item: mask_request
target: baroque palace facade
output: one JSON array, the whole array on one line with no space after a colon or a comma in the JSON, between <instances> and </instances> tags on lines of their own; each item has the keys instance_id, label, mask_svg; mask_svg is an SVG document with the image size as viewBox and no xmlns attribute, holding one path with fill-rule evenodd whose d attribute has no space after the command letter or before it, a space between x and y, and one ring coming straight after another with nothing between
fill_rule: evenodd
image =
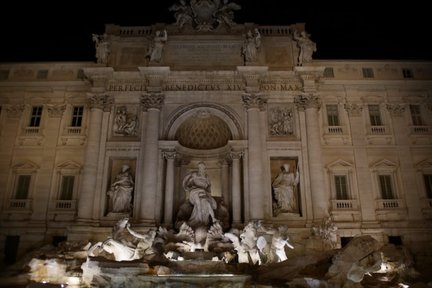
<instances>
[{"instance_id":1,"label":"baroque palace facade","mask_svg":"<svg viewBox=\"0 0 432 288\"><path fill-rule=\"evenodd\" d=\"M118 219L127 216L141 230L159 226L176 227L187 202L187 196L182 186L183 177L200 162L205 162L212 185L212 196L218 201L218 217L224 219L226 228L240 226L252 220L260 220L269 224L286 224L294 244L311 235L311 228L329 218L336 227L339 247L353 236L368 234L384 243L404 244L419 255L431 250L432 230L432 62L312 60L312 54L316 49L301 23L288 26L261 26L249 23L237 24L232 21L232 11L207 14L204 7L194 7L198 14L177 11L177 23L138 27L106 26L105 35L92 35L96 45L97 63L83 62L59 63L0 63L0 244L3 260L9 262L43 243L65 240L88 240L105 239ZM126 172L130 180L125 205L118 207L113 203L116 181L121 181ZM284 202L275 181L280 172L291 173L290 203Z\"/></svg>"}]
</instances>

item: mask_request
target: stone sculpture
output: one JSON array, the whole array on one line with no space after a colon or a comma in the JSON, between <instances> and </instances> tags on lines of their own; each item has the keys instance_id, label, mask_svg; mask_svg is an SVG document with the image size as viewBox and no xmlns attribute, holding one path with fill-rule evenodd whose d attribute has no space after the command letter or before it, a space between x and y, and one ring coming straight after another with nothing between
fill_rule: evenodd
<instances>
[{"instance_id":1,"label":"stone sculpture","mask_svg":"<svg viewBox=\"0 0 432 288\"><path fill-rule=\"evenodd\" d=\"M107 193L109 199L108 212L119 213L130 213L131 209L132 201L132 195L134 188L134 181L130 172L130 167L127 165L123 165L121 172L117 174L114 181L111 185L110 189Z\"/></svg>"},{"instance_id":2,"label":"stone sculpture","mask_svg":"<svg viewBox=\"0 0 432 288\"><path fill-rule=\"evenodd\" d=\"M290 172L290 165L287 163L281 167L281 171L275 179L272 184L274 195L276 202L276 209L275 214L282 212L286 212L297 213L298 211L296 188L299 182L299 172L297 168L296 173Z\"/></svg>"}]
</instances>

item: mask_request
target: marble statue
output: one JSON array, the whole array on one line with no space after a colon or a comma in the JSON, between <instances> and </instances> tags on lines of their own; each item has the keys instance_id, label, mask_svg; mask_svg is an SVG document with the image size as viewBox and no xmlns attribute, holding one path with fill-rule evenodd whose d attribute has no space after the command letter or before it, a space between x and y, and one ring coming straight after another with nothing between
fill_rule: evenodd
<instances>
[{"instance_id":1,"label":"marble statue","mask_svg":"<svg viewBox=\"0 0 432 288\"><path fill-rule=\"evenodd\" d=\"M278 136L283 136L292 135L294 131L293 130L293 114L291 109L287 108L275 108L271 110L269 127L269 131L271 135Z\"/></svg>"},{"instance_id":2,"label":"marble statue","mask_svg":"<svg viewBox=\"0 0 432 288\"><path fill-rule=\"evenodd\" d=\"M188 222L189 226L195 227L202 225L206 226L217 221L215 217L215 209L217 208L217 204L215 200L211 195L211 186L210 179L206 172L206 165L202 162L198 162L198 171L193 171L189 173L184 177L182 185L185 191L189 192L189 201L193 206L193 210Z\"/></svg>"},{"instance_id":3,"label":"marble statue","mask_svg":"<svg viewBox=\"0 0 432 288\"><path fill-rule=\"evenodd\" d=\"M222 24L222 23L228 25L226 26L231 27L236 23L233 21L234 17L234 10L240 10L241 6L235 3L228 3L228 0L223 0L223 2L218 9L215 14L216 17L218 22Z\"/></svg>"},{"instance_id":4,"label":"marble statue","mask_svg":"<svg viewBox=\"0 0 432 288\"><path fill-rule=\"evenodd\" d=\"M145 255L150 255L154 254L154 250L152 248L154 240L156 235L156 231L151 230L146 234L141 234L131 229L128 218L123 218L117 222L113 229L112 237L107 239L102 242L98 242L88 249L88 256L99 256L103 251L113 255L115 261L130 261L138 259L142 259Z\"/></svg>"},{"instance_id":5,"label":"marble statue","mask_svg":"<svg viewBox=\"0 0 432 288\"><path fill-rule=\"evenodd\" d=\"M169 7L169 11L175 11L174 18L175 16L176 21L174 25L178 26L181 30L185 24L192 23L192 11L190 6L186 5L186 3L184 0L180 0L180 5L178 4L173 4L173 5Z\"/></svg>"},{"instance_id":6,"label":"marble statue","mask_svg":"<svg viewBox=\"0 0 432 288\"><path fill-rule=\"evenodd\" d=\"M137 116L131 113L127 113L127 110L125 106L122 106L118 108L115 116L114 123L113 127L114 133L126 136L136 136L137 134L137 129L138 123Z\"/></svg>"},{"instance_id":7,"label":"marble statue","mask_svg":"<svg viewBox=\"0 0 432 288\"><path fill-rule=\"evenodd\" d=\"M109 53L110 55L110 44L106 39L106 35L101 35L93 34L92 37L93 41L95 42L96 54L97 63L102 64L107 64Z\"/></svg>"},{"instance_id":8,"label":"marble statue","mask_svg":"<svg viewBox=\"0 0 432 288\"><path fill-rule=\"evenodd\" d=\"M107 193L109 199L108 212L119 213L130 213L132 204L132 195L134 188L134 181L130 172L130 167L127 165L123 165L120 173L116 176L115 180L111 185L110 189Z\"/></svg>"},{"instance_id":9,"label":"marble statue","mask_svg":"<svg viewBox=\"0 0 432 288\"><path fill-rule=\"evenodd\" d=\"M250 30L246 33L244 44L242 48L242 54L244 57L245 62L253 62L257 61L258 49L260 48L261 42L261 37L259 32L258 29L255 29L253 34L251 30Z\"/></svg>"},{"instance_id":10,"label":"marble statue","mask_svg":"<svg viewBox=\"0 0 432 288\"><path fill-rule=\"evenodd\" d=\"M272 184L274 192L274 196L277 203L277 210L280 212L287 212L296 213L298 212L296 191L295 189L299 181L299 172L297 169L296 174L290 172L290 165L286 163L281 167L281 171L279 175L275 179Z\"/></svg>"},{"instance_id":11,"label":"marble statue","mask_svg":"<svg viewBox=\"0 0 432 288\"><path fill-rule=\"evenodd\" d=\"M310 35L305 32L307 31L302 31L299 36L299 32L296 30L293 35L294 40L296 40L299 48L300 49L298 57L298 66L302 66L303 64L311 61L313 52L316 52L316 43L315 43L310 39Z\"/></svg>"},{"instance_id":12,"label":"marble statue","mask_svg":"<svg viewBox=\"0 0 432 288\"><path fill-rule=\"evenodd\" d=\"M153 39L153 43L149 51L146 56L149 58L150 63L153 62L159 63L162 59L162 55L163 49L168 38L167 36L167 32L166 30L162 31L158 30L155 35Z\"/></svg>"},{"instance_id":13,"label":"marble statue","mask_svg":"<svg viewBox=\"0 0 432 288\"><path fill-rule=\"evenodd\" d=\"M185 24L192 24L193 28L199 31L211 31L217 28L222 24L223 24L230 28L235 24L234 20L234 10L241 10L241 6L235 3L231 3L227 0L190 0L188 5L185 0L180 0L180 4L174 4L168 9L175 12L174 16L176 20L175 25L182 29Z\"/></svg>"}]
</instances>

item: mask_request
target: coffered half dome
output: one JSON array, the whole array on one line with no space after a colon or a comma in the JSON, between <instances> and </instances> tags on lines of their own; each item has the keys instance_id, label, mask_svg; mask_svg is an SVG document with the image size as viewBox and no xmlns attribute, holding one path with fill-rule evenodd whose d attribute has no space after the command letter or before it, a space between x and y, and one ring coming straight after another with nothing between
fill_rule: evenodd
<instances>
[{"instance_id":1,"label":"coffered half dome","mask_svg":"<svg viewBox=\"0 0 432 288\"><path fill-rule=\"evenodd\" d=\"M193 149L216 149L225 146L232 137L231 131L226 123L220 118L212 114L207 109L201 109L184 121L180 126L176 133L176 137L175 137L182 146Z\"/></svg>"}]
</instances>

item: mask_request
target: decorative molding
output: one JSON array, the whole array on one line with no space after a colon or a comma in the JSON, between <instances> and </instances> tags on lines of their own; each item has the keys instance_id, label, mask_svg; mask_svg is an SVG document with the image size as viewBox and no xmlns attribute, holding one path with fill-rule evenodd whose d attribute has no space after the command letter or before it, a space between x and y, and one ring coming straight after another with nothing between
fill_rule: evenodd
<instances>
[{"instance_id":1,"label":"decorative molding","mask_svg":"<svg viewBox=\"0 0 432 288\"><path fill-rule=\"evenodd\" d=\"M403 116L406 109L406 106L402 104L387 104L386 107L388 111L389 111L391 116L396 117L401 117Z\"/></svg>"},{"instance_id":2,"label":"decorative molding","mask_svg":"<svg viewBox=\"0 0 432 288\"><path fill-rule=\"evenodd\" d=\"M10 118L17 118L21 117L22 114L25 109L25 105L23 104L19 104L17 105L7 105L6 108L7 116Z\"/></svg>"},{"instance_id":3,"label":"decorative molding","mask_svg":"<svg viewBox=\"0 0 432 288\"><path fill-rule=\"evenodd\" d=\"M299 95L294 98L294 103L296 106L298 110L303 111L306 109L310 108L314 108L319 110L321 106L321 99L315 94L308 94L304 95Z\"/></svg>"},{"instance_id":4,"label":"decorative molding","mask_svg":"<svg viewBox=\"0 0 432 288\"><path fill-rule=\"evenodd\" d=\"M66 108L66 105L64 104L62 105L47 105L47 108L49 116L53 118L60 118L62 117L64 112Z\"/></svg>"},{"instance_id":5,"label":"decorative molding","mask_svg":"<svg viewBox=\"0 0 432 288\"><path fill-rule=\"evenodd\" d=\"M344 107L347 112L349 116L353 117L357 117L361 116L362 110L363 110L363 106L361 104L353 103L347 103L343 105L345 106Z\"/></svg>"},{"instance_id":6,"label":"decorative molding","mask_svg":"<svg viewBox=\"0 0 432 288\"><path fill-rule=\"evenodd\" d=\"M177 155L176 151L172 151L168 150L166 151L162 151L162 155L166 160L170 159L175 160Z\"/></svg>"},{"instance_id":7,"label":"decorative molding","mask_svg":"<svg viewBox=\"0 0 432 288\"><path fill-rule=\"evenodd\" d=\"M90 94L90 98L88 98L88 103L91 109L99 109L104 111L105 112L109 112L114 101L110 96L103 94Z\"/></svg>"},{"instance_id":8,"label":"decorative molding","mask_svg":"<svg viewBox=\"0 0 432 288\"><path fill-rule=\"evenodd\" d=\"M242 151L231 151L228 156L232 160L237 160L241 159L244 155L244 152Z\"/></svg>"},{"instance_id":9,"label":"decorative molding","mask_svg":"<svg viewBox=\"0 0 432 288\"><path fill-rule=\"evenodd\" d=\"M161 110L164 100L164 94L160 93L146 93L141 96L141 102L143 110L144 111L148 111L148 109L154 109Z\"/></svg>"},{"instance_id":10,"label":"decorative molding","mask_svg":"<svg viewBox=\"0 0 432 288\"><path fill-rule=\"evenodd\" d=\"M263 110L264 108L264 106L267 102L267 100L263 98L261 94L250 93L248 94L243 94L242 97L243 102L246 109L259 108L257 109Z\"/></svg>"}]
</instances>

